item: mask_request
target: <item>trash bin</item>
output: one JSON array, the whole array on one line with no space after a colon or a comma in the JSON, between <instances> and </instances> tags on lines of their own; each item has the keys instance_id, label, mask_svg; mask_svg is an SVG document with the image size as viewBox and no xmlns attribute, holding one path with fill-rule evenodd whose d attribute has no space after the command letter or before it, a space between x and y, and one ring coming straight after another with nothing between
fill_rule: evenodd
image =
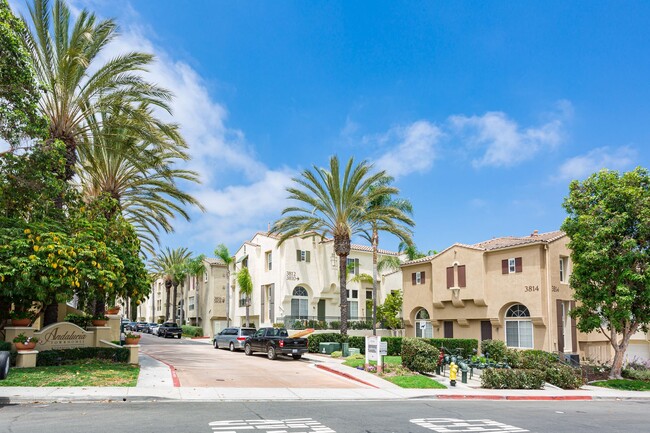
<instances>
[{"instance_id":1,"label":"trash bin","mask_svg":"<svg viewBox=\"0 0 650 433\"><path fill-rule=\"evenodd\" d=\"M348 357L350 353L349 352L349 343L342 343L342 356L344 357Z\"/></svg>"}]
</instances>

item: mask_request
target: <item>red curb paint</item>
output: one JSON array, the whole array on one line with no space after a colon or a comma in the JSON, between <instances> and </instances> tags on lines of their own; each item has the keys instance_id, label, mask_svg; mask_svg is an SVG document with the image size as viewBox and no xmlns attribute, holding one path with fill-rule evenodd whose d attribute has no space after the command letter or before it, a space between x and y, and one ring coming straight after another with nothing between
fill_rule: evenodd
<instances>
[{"instance_id":1,"label":"red curb paint","mask_svg":"<svg viewBox=\"0 0 650 433\"><path fill-rule=\"evenodd\" d=\"M180 381L176 373L174 366L166 362L151 355L147 354L147 356L149 356L166 365L170 368L170 372L172 377L173 386L176 387L180 387Z\"/></svg>"},{"instance_id":2,"label":"red curb paint","mask_svg":"<svg viewBox=\"0 0 650 433\"><path fill-rule=\"evenodd\" d=\"M506 396L506 400L525 400L552 401L556 400L563 401L578 401L593 400L592 396Z\"/></svg>"},{"instance_id":3,"label":"red curb paint","mask_svg":"<svg viewBox=\"0 0 650 433\"><path fill-rule=\"evenodd\" d=\"M355 377L346 373L338 371L322 365L316 365L317 368L339 375L348 379L356 381L373 388L377 388L378 390L378 387L362 380Z\"/></svg>"}]
</instances>

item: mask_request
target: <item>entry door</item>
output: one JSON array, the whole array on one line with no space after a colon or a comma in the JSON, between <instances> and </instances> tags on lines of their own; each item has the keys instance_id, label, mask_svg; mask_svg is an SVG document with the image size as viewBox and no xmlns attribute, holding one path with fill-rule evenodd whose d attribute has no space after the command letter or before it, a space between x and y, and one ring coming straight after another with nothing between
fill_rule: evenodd
<instances>
[{"instance_id":1,"label":"entry door","mask_svg":"<svg viewBox=\"0 0 650 433\"><path fill-rule=\"evenodd\" d=\"M319 322L320 321L325 321L325 314L326 310L325 301L326 300L322 299L318 301L317 312Z\"/></svg>"},{"instance_id":2,"label":"entry door","mask_svg":"<svg viewBox=\"0 0 650 433\"><path fill-rule=\"evenodd\" d=\"M492 325L490 321L486 321L481 321L481 341L486 340L491 340L492 338Z\"/></svg>"}]
</instances>

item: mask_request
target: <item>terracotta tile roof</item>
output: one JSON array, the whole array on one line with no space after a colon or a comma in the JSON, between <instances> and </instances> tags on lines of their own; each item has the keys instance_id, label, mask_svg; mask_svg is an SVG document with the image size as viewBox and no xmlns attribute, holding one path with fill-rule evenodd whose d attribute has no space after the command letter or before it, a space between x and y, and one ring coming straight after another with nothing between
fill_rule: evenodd
<instances>
[{"instance_id":1,"label":"terracotta tile roof","mask_svg":"<svg viewBox=\"0 0 650 433\"><path fill-rule=\"evenodd\" d=\"M534 233L528 236L520 237L509 236L496 238L481 242L473 245L473 247L487 251L516 246L537 243L546 243L554 241L566 235L563 231L559 231L554 231L540 234Z\"/></svg>"},{"instance_id":2,"label":"terracotta tile roof","mask_svg":"<svg viewBox=\"0 0 650 433\"><path fill-rule=\"evenodd\" d=\"M225 264L221 259L215 258L204 258L204 262L205 261L210 264L222 265L225 266Z\"/></svg>"}]
</instances>

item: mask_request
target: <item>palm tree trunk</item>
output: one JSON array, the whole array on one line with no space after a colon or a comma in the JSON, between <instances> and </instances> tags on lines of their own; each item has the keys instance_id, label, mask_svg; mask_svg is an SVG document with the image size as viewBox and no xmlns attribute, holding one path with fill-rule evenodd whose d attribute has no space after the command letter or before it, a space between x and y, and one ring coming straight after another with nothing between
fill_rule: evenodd
<instances>
[{"instance_id":1,"label":"palm tree trunk","mask_svg":"<svg viewBox=\"0 0 650 433\"><path fill-rule=\"evenodd\" d=\"M347 266L347 255L339 255L340 291L340 332L342 336L347 336L348 326L348 311L347 280L346 276Z\"/></svg>"},{"instance_id":2,"label":"palm tree trunk","mask_svg":"<svg viewBox=\"0 0 650 433\"><path fill-rule=\"evenodd\" d=\"M231 288L230 277L230 271L229 266L227 263L228 268L226 274L227 278L226 291L226 315L227 327L230 327L230 292Z\"/></svg>"},{"instance_id":3,"label":"palm tree trunk","mask_svg":"<svg viewBox=\"0 0 650 433\"><path fill-rule=\"evenodd\" d=\"M172 322L176 322L177 299L178 289L178 283L174 284L173 285L173 296L172 315Z\"/></svg>"},{"instance_id":4,"label":"palm tree trunk","mask_svg":"<svg viewBox=\"0 0 650 433\"><path fill-rule=\"evenodd\" d=\"M378 272L377 268L378 258L378 232L376 227L373 227L372 245L373 253L373 272L372 279L373 277L372 298L372 324L373 336L376 335L377 309L377 276Z\"/></svg>"},{"instance_id":5,"label":"palm tree trunk","mask_svg":"<svg viewBox=\"0 0 650 433\"><path fill-rule=\"evenodd\" d=\"M165 312L165 316L164 320L166 321L169 320L170 316L169 317L170 301L170 292L171 286L169 286L165 285L166 289L166 297Z\"/></svg>"}]
</instances>

